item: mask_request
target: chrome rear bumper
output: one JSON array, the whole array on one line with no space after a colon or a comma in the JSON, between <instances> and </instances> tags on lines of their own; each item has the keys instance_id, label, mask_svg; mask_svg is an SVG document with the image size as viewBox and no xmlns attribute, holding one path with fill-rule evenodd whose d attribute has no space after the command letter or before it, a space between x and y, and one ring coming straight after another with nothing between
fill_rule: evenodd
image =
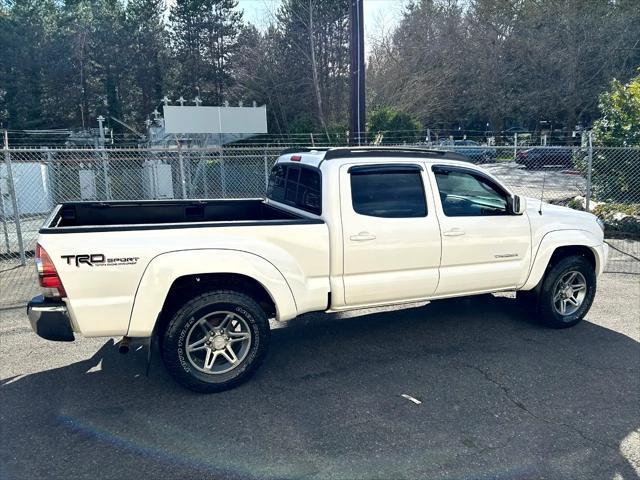
<instances>
[{"instance_id":1,"label":"chrome rear bumper","mask_svg":"<svg viewBox=\"0 0 640 480\"><path fill-rule=\"evenodd\" d=\"M41 337L48 340L69 342L75 340L66 306L62 300L54 299L49 299L42 296L36 296L27 304L27 313L32 329Z\"/></svg>"}]
</instances>

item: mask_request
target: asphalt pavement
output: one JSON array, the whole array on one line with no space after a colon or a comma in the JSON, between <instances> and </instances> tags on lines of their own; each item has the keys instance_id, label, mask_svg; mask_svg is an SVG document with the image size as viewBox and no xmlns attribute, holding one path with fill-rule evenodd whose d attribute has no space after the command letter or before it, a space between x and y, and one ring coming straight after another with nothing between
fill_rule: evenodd
<instances>
[{"instance_id":1,"label":"asphalt pavement","mask_svg":"<svg viewBox=\"0 0 640 480\"><path fill-rule=\"evenodd\" d=\"M318 479L631 479L640 477L640 275L604 274L595 303L586 320L572 329L557 331L539 325L518 308L512 298L488 296L437 302L411 309L389 309L338 315L310 314L273 329L271 348L264 364L250 381L232 391L211 395L193 394L172 383L155 354L148 378L145 374L146 347L138 346L127 356L119 355L112 339L82 339L69 344L43 341L30 331L23 309L0 310L0 479L68 478L161 479L293 478Z\"/></svg>"}]
</instances>

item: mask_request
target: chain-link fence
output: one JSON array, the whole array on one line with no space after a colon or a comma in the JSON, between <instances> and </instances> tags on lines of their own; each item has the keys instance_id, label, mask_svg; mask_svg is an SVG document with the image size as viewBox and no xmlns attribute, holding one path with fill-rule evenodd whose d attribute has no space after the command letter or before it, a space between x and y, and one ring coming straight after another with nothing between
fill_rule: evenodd
<instances>
[{"instance_id":1,"label":"chain-link fence","mask_svg":"<svg viewBox=\"0 0 640 480\"><path fill-rule=\"evenodd\" d=\"M168 149L9 149L3 151L4 158L0 160L0 300L0 307L22 304L38 291L32 260L39 228L56 204L68 201L204 198L243 198L264 196L270 170L283 147L252 145L205 149L172 148ZM610 231L638 234L640 221L640 148L525 147L519 146L492 147L477 145L458 145L454 144L436 147L462 153L472 162L481 164L518 194L581 209L589 209L605 220ZM638 245L635 241L616 240L616 246L608 270L640 274Z\"/></svg>"}]
</instances>

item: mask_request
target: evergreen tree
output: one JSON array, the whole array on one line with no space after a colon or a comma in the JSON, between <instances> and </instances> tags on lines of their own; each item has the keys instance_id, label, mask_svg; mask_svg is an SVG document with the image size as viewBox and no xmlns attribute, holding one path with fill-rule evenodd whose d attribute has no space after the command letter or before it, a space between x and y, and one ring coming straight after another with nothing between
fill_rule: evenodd
<instances>
[{"instance_id":1,"label":"evergreen tree","mask_svg":"<svg viewBox=\"0 0 640 480\"><path fill-rule=\"evenodd\" d=\"M158 102L164 95L164 86L166 78L168 39L163 18L163 14L165 6L163 0L129 0L126 9L125 31L129 42L129 47L127 57L129 70L132 74L131 94L132 102L126 116L132 120L143 121L153 110Z\"/></svg>"},{"instance_id":2,"label":"evergreen tree","mask_svg":"<svg viewBox=\"0 0 640 480\"><path fill-rule=\"evenodd\" d=\"M177 94L183 94L188 100L199 91L201 99L206 103L218 105L225 100L226 89L234 83L231 74L233 57L237 49L238 36L242 25L242 13L236 9L238 0L177 0L171 10L170 19L175 62L177 69L174 86Z\"/></svg>"}]
</instances>

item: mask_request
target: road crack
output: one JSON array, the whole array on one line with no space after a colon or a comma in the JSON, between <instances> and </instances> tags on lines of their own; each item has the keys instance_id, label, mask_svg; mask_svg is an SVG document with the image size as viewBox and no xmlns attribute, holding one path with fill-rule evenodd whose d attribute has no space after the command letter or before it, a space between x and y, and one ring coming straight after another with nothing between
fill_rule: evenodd
<instances>
[{"instance_id":1,"label":"road crack","mask_svg":"<svg viewBox=\"0 0 640 480\"><path fill-rule=\"evenodd\" d=\"M529 416L536 420L552 426L561 426L575 433L588 442L592 443L617 452L617 448L591 437L581 430L573 425L566 423L548 419L533 412L521 401L517 399L506 385L491 376L489 372L478 366L463 362L459 362L463 366L472 369L480 373L486 380L494 385L502 391L504 396L509 402Z\"/></svg>"}]
</instances>

